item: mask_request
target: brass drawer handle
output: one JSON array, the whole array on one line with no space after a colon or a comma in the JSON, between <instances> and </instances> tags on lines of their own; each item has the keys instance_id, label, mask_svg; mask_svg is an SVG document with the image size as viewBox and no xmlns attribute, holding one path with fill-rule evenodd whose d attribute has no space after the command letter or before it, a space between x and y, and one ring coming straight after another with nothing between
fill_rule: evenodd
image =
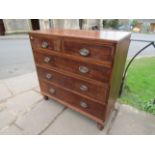
<instances>
[{"instance_id":1,"label":"brass drawer handle","mask_svg":"<svg viewBox=\"0 0 155 155\"><path fill-rule=\"evenodd\" d=\"M81 91L87 91L88 89L89 88L85 85L81 85L80 88Z\"/></svg>"},{"instance_id":2,"label":"brass drawer handle","mask_svg":"<svg viewBox=\"0 0 155 155\"><path fill-rule=\"evenodd\" d=\"M88 108L88 104L86 102L82 101L80 101L80 106L83 108Z\"/></svg>"},{"instance_id":3,"label":"brass drawer handle","mask_svg":"<svg viewBox=\"0 0 155 155\"><path fill-rule=\"evenodd\" d=\"M49 63L51 59L50 57L45 57L44 60L45 63Z\"/></svg>"},{"instance_id":4,"label":"brass drawer handle","mask_svg":"<svg viewBox=\"0 0 155 155\"><path fill-rule=\"evenodd\" d=\"M87 67L83 66L79 66L79 71L82 73L88 73L89 71L89 69Z\"/></svg>"},{"instance_id":5,"label":"brass drawer handle","mask_svg":"<svg viewBox=\"0 0 155 155\"><path fill-rule=\"evenodd\" d=\"M33 40L34 40L33 36L30 36L30 39Z\"/></svg>"},{"instance_id":6,"label":"brass drawer handle","mask_svg":"<svg viewBox=\"0 0 155 155\"><path fill-rule=\"evenodd\" d=\"M44 41L43 40L41 47L44 48L48 48L48 42Z\"/></svg>"},{"instance_id":7,"label":"brass drawer handle","mask_svg":"<svg viewBox=\"0 0 155 155\"><path fill-rule=\"evenodd\" d=\"M52 95L53 94L57 91L53 88L50 88L49 91Z\"/></svg>"},{"instance_id":8,"label":"brass drawer handle","mask_svg":"<svg viewBox=\"0 0 155 155\"><path fill-rule=\"evenodd\" d=\"M82 49L79 51L80 55L85 57L89 55L90 53L88 49L82 48L84 49Z\"/></svg>"},{"instance_id":9,"label":"brass drawer handle","mask_svg":"<svg viewBox=\"0 0 155 155\"><path fill-rule=\"evenodd\" d=\"M47 73L46 76L47 79L52 79L53 76L51 75L53 74Z\"/></svg>"}]
</instances>

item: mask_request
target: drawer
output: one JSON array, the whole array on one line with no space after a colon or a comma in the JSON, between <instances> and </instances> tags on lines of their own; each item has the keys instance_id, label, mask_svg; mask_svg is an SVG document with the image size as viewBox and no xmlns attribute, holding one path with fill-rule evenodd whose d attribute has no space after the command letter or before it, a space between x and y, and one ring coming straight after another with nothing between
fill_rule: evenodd
<instances>
[{"instance_id":1,"label":"drawer","mask_svg":"<svg viewBox=\"0 0 155 155\"><path fill-rule=\"evenodd\" d=\"M60 73L54 70L45 69L38 67L37 66L38 76L39 78L50 81L51 83L55 83L63 87L65 87L69 89L77 92L82 94L100 101L103 103L107 102L106 101L107 89L108 89L106 84L98 83L97 84L90 82L86 80L82 80L76 77L70 76L68 74Z\"/></svg>"},{"instance_id":2,"label":"drawer","mask_svg":"<svg viewBox=\"0 0 155 155\"><path fill-rule=\"evenodd\" d=\"M59 56L53 56L45 53L35 52L34 51L35 59L36 63L45 67L55 68L56 69L63 70L78 74L84 77L93 79L98 80L102 82L108 82L111 73L111 69L108 68L100 65L101 66L94 65L87 63L81 62L77 60L72 60L68 58L66 58Z\"/></svg>"},{"instance_id":3,"label":"drawer","mask_svg":"<svg viewBox=\"0 0 155 155\"><path fill-rule=\"evenodd\" d=\"M62 51L67 54L73 55L81 57L92 58L97 60L112 61L113 59L114 51L113 46L100 44L95 44L94 42L86 43L78 41L74 41L67 39L65 41L65 38L62 42Z\"/></svg>"},{"instance_id":4,"label":"drawer","mask_svg":"<svg viewBox=\"0 0 155 155\"><path fill-rule=\"evenodd\" d=\"M105 106L100 104L96 102L93 102L76 94L75 94L64 89L53 84L49 84L45 82L41 81L40 80L41 90L42 92L48 96L50 96L58 99L64 102L68 105L70 105L80 110L95 116L99 118L103 118L104 117L105 107Z\"/></svg>"},{"instance_id":5,"label":"drawer","mask_svg":"<svg viewBox=\"0 0 155 155\"><path fill-rule=\"evenodd\" d=\"M47 50L60 51L61 49L61 40L57 38L53 38L41 37L30 36L30 37L32 48L49 49Z\"/></svg>"}]
</instances>

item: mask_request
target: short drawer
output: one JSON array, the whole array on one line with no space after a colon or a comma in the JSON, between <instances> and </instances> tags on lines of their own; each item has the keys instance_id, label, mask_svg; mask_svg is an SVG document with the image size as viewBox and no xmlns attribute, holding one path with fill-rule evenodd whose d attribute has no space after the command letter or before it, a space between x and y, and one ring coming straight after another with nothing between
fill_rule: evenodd
<instances>
[{"instance_id":1,"label":"short drawer","mask_svg":"<svg viewBox=\"0 0 155 155\"><path fill-rule=\"evenodd\" d=\"M97 84L84 80L82 80L76 77L74 77L70 75L58 72L58 71L46 69L39 67L37 67L38 75L39 78L46 80L52 83L55 83L59 85L67 88L73 91L75 91L83 95L85 95L89 97L93 98L100 101L101 102L105 103L106 101L107 89L108 91L107 85L103 83L97 83Z\"/></svg>"},{"instance_id":2,"label":"short drawer","mask_svg":"<svg viewBox=\"0 0 155 155\"><path fill-rule=\"evenodd\" d=\"M30 37L32 48L46 49L54 51L60 51L61 47L61 40L58 38L54 38L50 37L52 38L42 37L30 36Z\"/></svg>"},{"instance_id":3,"label":"short drawer","mask_svg":"<svg viewBox=\"0 0 155 155\"><path fill-rule=\"evenodd\" d=\"M62 51L67 54L73 55L81 57L90 58L98 60L108 61L112 61L113 59L114 51L114 47L109 45L97 44L89 42L79 41L74 41L67 39L65 41L65 38L62 42Z\"/></svg>"},{"instance_id":4,"label":"short drawer","mask_svg":"<svg viewBox=\"0 0 155 155\"><path fill-rule=\"evenodd\" d=\"M81 62L77 60L72 60L68 58L66 58L59 56L50 55L45 53L35 52L34 51L35 59L36 63L40 65L42 65L49 68L53 68L61 70L67 71L78 74L87 78L89 78L101 81L102 82L108 82L111 73L111 69L104 66L105 65L100 66L102 65L99 66L87 63Z\"/></svg>"},{"instance_id":5,"label":"short drawer","mask_svg":"<svg viewBox=\"0 0 155 155\"><path fill-rule=\"evenodd\" d=\"M77 110L77 108L82 111L86 112L99 118L103 118L104 116L105 110L105 106L100 104L96 102L94 102L80 96L68 91L53 84L49 84L45 82L41 81L40 80L41 90L42 92L47 95L58 99L64 102L68 105L70 105L76 108Z\"/></svg>"}]
</instances>

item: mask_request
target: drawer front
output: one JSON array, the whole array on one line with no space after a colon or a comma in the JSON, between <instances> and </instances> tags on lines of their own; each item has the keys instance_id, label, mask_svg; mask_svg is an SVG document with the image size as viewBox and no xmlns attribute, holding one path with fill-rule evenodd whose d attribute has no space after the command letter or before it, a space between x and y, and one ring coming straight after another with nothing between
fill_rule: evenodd
<instances>
[{"instance_id":1,"label":"drawer front","mask_svg":"<svg viewBox=\"0 0 155 155\"><path fill-rule=\"evenodd\" d=\"M76 41L68 40L63 40L62 43L62 50L64 53L73 55L82 57L91 58L95 59L100 60L112 61L113 59L114 51L113 46L103 45L99 44L99 45L91 43L85 43Z\"/></svg>"},{"instance_id":2,"label":"drawer front","mask_svg":"<svg viewBox=\"0 0 155 155\"><path fill-rule=\"evenodd\" d=\"M65 87L71 90L78 92L82 94L90 97L100 101L104 103L105 103L106 99L107 89L107 85L105 84L96 84L73 77L66 75L63 74L53 70L44 69L39 67L37 67L38 74L39 78L50 81L51 83L55 83L63 87Z\"/></svg>"},{"instance_id":3,"label":"drawer front","mask_svg":"<svg viewBox=\"0 0 155 155\"><path fill-rule=\"evenodd\" d=\"M61 40L57 38L49 38L43 37L39 38L41 37L30 36L30 37L32 48L46 49L56 51L60 51L61 49Z\"/></svg>"},{"instance_id":4,"label":"drawer front","mask_svg":"<svg viewBox=\"0 0 155 155\"><path fill-rule=\"evenodd\" d=\"M52 96L59 99L59 100L63 100L62 101L83 111L95 116L99 118L103 118L105 110L105 106L100 104L96 102L93 102L89 100L75 94L70 92L55 85L46 83L47 82L40 81L41 88L42 92L49 95L50 96Z\"/></svg>"},{"instance_id":5,"label":"drawer front","mask_svg":"<svg viewBox=\"0 0 155 155\"><path fill-rule=\"evenodd\" d=\"M85 77L101 81L102 82L108 82L111 73L111 69L104 67L90 64L81 62L77 60L78 61L74 61L68 58L65 58L57 56L52 56L48 54L38 52L34 52L35 56L35 60L37 64L42 65L44 65L46 67L50 67L58 69L67 71L81 75Z\"/></svg>"}]
</instances>

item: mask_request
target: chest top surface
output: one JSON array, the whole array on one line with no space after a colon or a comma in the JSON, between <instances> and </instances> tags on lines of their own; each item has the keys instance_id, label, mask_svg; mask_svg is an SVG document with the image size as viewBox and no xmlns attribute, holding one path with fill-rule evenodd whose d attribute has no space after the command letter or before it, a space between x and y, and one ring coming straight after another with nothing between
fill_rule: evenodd
<instances>
[{"instance_id":1,"label":"chest top surface","mask_svg":"<svg viewBox=\"0 0 155 155\"><path fill-rule=\"evenodd\" d=\"M130 36L132 34L129 32L122 31L106 30L99 31L97 30L81 30L65 29L51 29L47 30L40 30L32 31L31 30L30 35L40 35L55 36L60 37L77 38L85 39L96 40L101 40L111 42L118 42L123 39Z\"/></svg>"}]
</instances>

